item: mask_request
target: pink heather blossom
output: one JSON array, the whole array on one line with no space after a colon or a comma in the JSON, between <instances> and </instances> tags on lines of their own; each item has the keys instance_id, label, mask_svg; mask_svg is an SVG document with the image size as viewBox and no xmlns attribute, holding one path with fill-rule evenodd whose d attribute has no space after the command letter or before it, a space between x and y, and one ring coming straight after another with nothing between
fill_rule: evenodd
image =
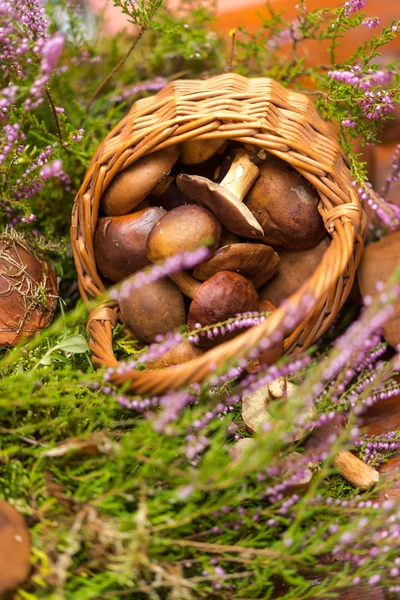
<instances>
[{"instance_id":1,"label":"pink heather blossom","mask_svg":"<svg viewBox=\"0 0 400 600\"><path fill-rule=\"evenodd\" d=\"M351 128L355 128L356 126L356 121L348 119L344 119L343 121L342 119L342 126L344 127Z\"/></svg>"},{"instance_id":2,"label":"pink heather blossom","mask_svg":"<svg viewBox=\"0 0 400 600\"><path fill-rule=\"evenodd\" d=\"M361 23L364 27L365 26L370 29L377 27L380 23L380 18L378 17L371 17L366 19Z\"/></svg>"},{"instance_id":3,"label":"pink heather blossom","mask_svg":"<svg viewBox=\"0 0 400 600\"><path fill-rule=\"evenodd\" d=\"M365 4L365 0L349 0L345 2L344 7L344 14L346 17L364 8Z\"/></svg>"},{"instance_id":4,"label":"pink heather blossom","mask_svg":"<svg viewBox=\"0 0 400 600\"><path fill-rule=\"evenodd\" d=\"M37 108L42 101L45 88L50 79L62 50L64 42L64 37L59 31L51 37L38 42L35 49L37 52L42 54L42 58L40 68L40 73L34 82L30 90L31 98L27 99L24 106L25 110L31 110Z\"/></svg>"}]
</instances>

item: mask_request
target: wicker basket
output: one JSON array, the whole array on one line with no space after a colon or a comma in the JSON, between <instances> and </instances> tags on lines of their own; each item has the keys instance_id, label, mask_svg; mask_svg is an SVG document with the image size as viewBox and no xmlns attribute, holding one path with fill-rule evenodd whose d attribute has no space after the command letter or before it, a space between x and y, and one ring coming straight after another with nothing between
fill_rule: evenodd
<instances>
[{"instance_id":1,"label":"wicker basket","mask_svg":"<svg viewBox=\"0 0 400 600\"><path fill-rule=\"evenodd\" d=\"M285 352L292 352L306 348L329 327L350 291L363 248L366 225L366 218L357 196L351 187L350 173L333 125L322 120L310 99L304 95L284 88L269 78L250 79L234 74L225 74L205 80L184 80L171 83L157 95L140 100L133 105L129 113L110 133L100 145L90 164L84 181L75 201L72 216L71 237L81 296L87 302L103 293L105 288L97 270L93 247L93 237L98 217L100 197L117 173L144 155L156 150L194 138L203 139L227 138L260 147L289 163L314 185L321 197L319 209L332 241L316 271L289 300L297 306L307 294L314 298L301 323L285 340ZM139 393L158 393L203 380L217 364L228 358L243 356L263 338L281 327L287 315L287 309L283 304L262 323L251 328L234 339L214 348L193 361L173 368L150 371L135 371L113 378L117 384L131 379L133 390ZM119 318L118 305L108 301L91 313L87 327L94 364L114 367L119 365L112 348L112 330Z\"/></svg>"}]
</instances>

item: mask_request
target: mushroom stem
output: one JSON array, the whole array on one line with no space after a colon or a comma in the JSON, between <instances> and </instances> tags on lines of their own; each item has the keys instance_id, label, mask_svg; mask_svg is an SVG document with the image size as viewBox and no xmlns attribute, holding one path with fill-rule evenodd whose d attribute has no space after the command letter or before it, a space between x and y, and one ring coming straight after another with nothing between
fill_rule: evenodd
<instances>
[{"instance_id":1,"label":"mushroom stem","mask_svg":"<svg viewBox=\"0 0 400 600\"><path fill-rule=\"evenodd\" d=\"M242 202L244 198L260 174L259 168L251 161L248 153L242 150L237 153L228 172L219 185L230 191L238 200Z\"/></svg>"},{"instance_id":2,"label":"mushroom stem","mask_svg":"<svg viewBox=\"0 0 400 600\"><path fill-rule=\"evenodd\" d=\"M184 295L185 295L192 300L198 288L200 287L201 283L185 271L181 271L170 276L171 278L176 284Z\"/></svg>"},{"instance_id":3,"label":"mushroom stem","mask_svg":"<svg viewBox=\"0 0 400 600\"><path fill-rule=\"evenodd\" d=\"M338 469L342 476L353 485L362 490L365 490L379 481L379 472L366 464L349 451L342 451L338 453L333 462L334 466Z\"/></svg>"}]
</instances>

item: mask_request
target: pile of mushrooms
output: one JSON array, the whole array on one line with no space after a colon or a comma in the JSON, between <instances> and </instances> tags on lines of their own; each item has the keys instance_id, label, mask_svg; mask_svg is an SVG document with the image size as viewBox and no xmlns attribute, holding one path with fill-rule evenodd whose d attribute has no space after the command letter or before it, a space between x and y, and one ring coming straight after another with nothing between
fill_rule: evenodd
<instances>
[{"instance_id":1,"label":"pile of mushrooms","mask_svg":"<svg viewBox=\"0 0 400 600\"><path fill-rule=\"evenodd\" d=\"M296 394L297 387L285 378L281 377L255 391L242 397L241 415L246 429L253 434L260 434L279 421L279 412L280 404L277 400L283 401L292 395ZM313 429L312 423L316 418L316 412L313 404L309 411L301 413L304 426L294 428L286 434L285 443L290 444L298 442L305 446L310 461L304 471L304 478L295 484L296 490L304 489L311 483L313 471L317 466L318 455L322 450L326 450L326 445L332 437L336 437L346 425L346 420L344 416L340 416L336 419ZM353 485L361 490L365 490L379 481L379 472L366 464L349 451L341 449L334 458L333 464L342 476ZM235 443L231 450L234 459L241 459L245 453L250 452L256 442L255 438L242 438ZM292 452L284 460L289 471L291 466L303 458L296 452Z\"/></svg>"},{"instance_id":2,"label":"pile of mushrooms","mask_svg":"<svg viewBox=\"0 0 400 600\"><path fill-rule=\"evenodd\" d=\"M209 249L209 257L190 272L181 272L136 291L119 303L123 320L139 341L150 344L158 334L164 334L183 325L196 330L196 346L187 342L164 360L154 362L152 368L191 360L209 348L223 342L240 333L244 329L230 329L222 334L212 326L246 312L271 311L296 290L313 272L329 242L318 208L319 197L317 191L290 165L255 146L241 144L223 139L210 140L192 140L154 152L141 158L118 174L107 187L101 198L99 218L94 236L94 248L97 266L106 284L120 282L150 264L157 264L178 253L193 251L206 243ZM263 362L274 362L283 353L281 343L262 358Z\"/></svg>"}]
</instances>

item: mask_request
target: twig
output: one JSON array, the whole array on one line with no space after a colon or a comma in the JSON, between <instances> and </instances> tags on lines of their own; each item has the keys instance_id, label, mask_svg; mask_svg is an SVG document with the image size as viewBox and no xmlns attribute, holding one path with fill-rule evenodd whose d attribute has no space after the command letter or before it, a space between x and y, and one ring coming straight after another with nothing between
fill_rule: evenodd
<instances>
[{"instance_id":1,"label":"twig","mask_svg":"<svg viewBox=\"0 0 400 600\"><path fill-rule=\"evenodd\" d=\"M174 545L185 547L190 547L212 553L222 554L231 552L236 553L268 557L272 559L283 559L298 562L302 561L291 555L286 555L278 551L264 548L254 548L235 545L227 545L193 541L167 538L169 539L159 541L166 541Z\"/></svg>"},{"instance_id":2,"label":"twig","mask_svg":"<svg viewBox=\"0 0 400 600\"><path fill-rule=\"evenodd\" d=\"M236 29L232 29L231 31L230 29L229 35L232 39L230 56L228 64L225 69L225 72L231 72L233 69L233 62L235 50L235 45Z\"/></svg>"},{"instance_id":3,"label":"twig","mask_svg":"<svg viewBox=\"0 0 400 600\"><path fill-rule=\"evenodd\" d=\"M142 26L139 30L138 35L134 39L131 45L126 53L115 67L111 71L102 81L98 86L91 97L87 106L87 110L90 110L96 98L105 85L106 85L115 74L125 63L135 48L142 36L146 30L146 28Z\"/></svg>"},{"instance_id":4,"label":"twig","mask_svg":"<svg viewBox=\"0 0 400 600\"><path fill-rule=\"evenodd\" d=\"M45 92L49 100L50 104L53 114L56 125L58 137L59 137L60 141L63 146L65 145L63 140L59 121L57 113L55 104L50 92L50 88L45 88Z\"/></svg>"}]
</instances>

